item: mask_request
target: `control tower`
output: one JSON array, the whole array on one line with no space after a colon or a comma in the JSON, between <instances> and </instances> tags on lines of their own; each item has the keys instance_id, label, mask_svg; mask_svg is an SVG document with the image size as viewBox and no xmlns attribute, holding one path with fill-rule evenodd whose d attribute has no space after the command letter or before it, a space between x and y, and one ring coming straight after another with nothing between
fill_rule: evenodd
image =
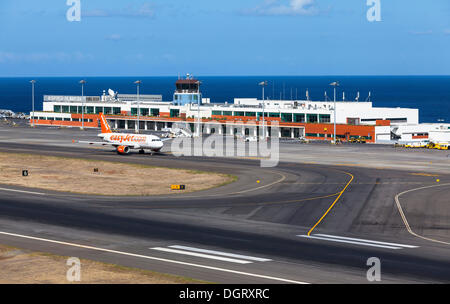
<instances>
[{"instance_id":1,"label":"control tower","mask_svg":"<svg viewBox=\"0 0 450 304\"><path fill-rule=\"evenodd\" d=\"M202 96L200 90L200 84L201 84L199 80L195 79L191 75L187 74L185 79L178 79L176 82L176 88L173 99L173 103L176 105L182 105L194 103L195 104L202 103Z\"/></svg>"}]
</instances>

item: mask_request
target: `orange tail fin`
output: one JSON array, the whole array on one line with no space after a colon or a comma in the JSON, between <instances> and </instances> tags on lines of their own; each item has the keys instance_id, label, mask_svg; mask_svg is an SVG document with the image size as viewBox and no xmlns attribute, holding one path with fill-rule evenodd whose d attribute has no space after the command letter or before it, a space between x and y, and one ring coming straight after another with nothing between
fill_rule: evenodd
<instances>
[{"instance_id":1,"label":"orange tail fin","mask_svg":"<svg viewBox=\"0 0 450 304\"><path fill-rule=\"evenodd\" d=\"M112 133L110 126L109 126L107 121L103 113L100 113L100 115L101 129L102 133Z\"/></svg>"}]
</instances>

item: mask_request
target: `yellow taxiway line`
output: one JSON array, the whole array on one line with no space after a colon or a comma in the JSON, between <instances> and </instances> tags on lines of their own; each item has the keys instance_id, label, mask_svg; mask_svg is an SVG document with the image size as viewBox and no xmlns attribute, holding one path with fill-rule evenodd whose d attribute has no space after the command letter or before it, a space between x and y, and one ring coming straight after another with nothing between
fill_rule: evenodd
<instances>
[{"instance_id":1,"label":"yellow taxiway line","mask_svg":"<svg viewBox=\"0 0 450 304\"><path fill-rule=\"evenodd\" d=\"M354 178L354 176L350 173L342 171L343 172L348 175L352 177L351 178L347 183L345 187L340 191L338 196L335 200L327 210L312 228L308 231L307 235L310 236L311 233L320 223L331 210L340 198L347 188L350 185Z\"/></svg>"}]
</instances>

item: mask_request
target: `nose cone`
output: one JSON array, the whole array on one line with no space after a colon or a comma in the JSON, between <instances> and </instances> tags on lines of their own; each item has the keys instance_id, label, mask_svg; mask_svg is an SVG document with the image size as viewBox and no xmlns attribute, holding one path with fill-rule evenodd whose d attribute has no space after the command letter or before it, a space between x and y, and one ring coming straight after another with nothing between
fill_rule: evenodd
<instances>
[{"instance_id":1,"label":"nose cone","mask_svg":"<svg viewBox=\"0 0 450 304\"><path fill-rule=\"evenodd\" d=\"M163 146L163 142L161 141L157 141L159 142L153 142L153 144L152 151L159 152Z\"/></svg>"}]
</instances>

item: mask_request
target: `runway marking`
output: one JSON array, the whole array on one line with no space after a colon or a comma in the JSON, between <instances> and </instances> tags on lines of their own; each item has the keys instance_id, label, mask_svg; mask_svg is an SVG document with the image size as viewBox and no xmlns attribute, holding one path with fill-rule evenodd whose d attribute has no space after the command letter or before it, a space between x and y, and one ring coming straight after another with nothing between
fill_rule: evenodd
<instances>
[{"instance_id":1,"label":"runway marking","mask_svg":"<svg viewBox=\"0 0 450 304\"><path fill-rule=\"evenodd\" d=\"M351 163L340 163L338 164L333 164L336 166L343 166L354 167L358 167L362 166L361 164Z\"/></svg>"},{"instance_id":2,"label":"runway marking","mask_svg":"<svg viewBox=\"0 0 450 304\"><path fill-rule=\"evenodd\" d=\"M349 185L350 185L354 178L354 176L350 173L342 171L343 172L351 177L350 181L348 182L344 188L340 191L338 196L335 200L327 210L322 216L316 223L308 232L307 235L310 236L312 231L316 228L316 227L325 217L334 206L339 199L345 191Z\"/></svg>"},{"instance_id":3,"label":"runway marking","mask_svg":"<svg viewBox=\"0 0 450 304\"><path fill-rule=\"evenodd\" d=\"M4 188L0 188L0 191L6 191L22 193L31 194L42 195L46 195L46 193L35 192L29 191L20 190Z\"/></svg>"},{"instance_id":4,"label":"runway marking","mask_svg":"<svg viewBox=\"0 0 450 304\"><path fill-rule=\"evenodd\" d=\"M300 237L309 238L323 240L336 242L353 244L358 245L376 247L390 249L397 249L414 248L418 248L418 246L409 245L394 243L385 242L369 240L365 239L352 238L346 237L323 234L315 234L311 236L309 235L296 235Z\"/></svg>"},{"instance_id":5,"label":"runway marking","mask_svg":"<svg viewBox=\"0 0 450 304\"><path fill-rule=\"evenodd\" d=\"M337 193L326 195L320 196L307 198L301 199L291 200L283 201L269 202L265 202L259 203L257 204L263 206L265 205L284 204L296 203L313 200L326 198L331 197L333 197L339 194L339 192ZM243 204L241 205L233 205L236 206L247 206L250 204Z\"/></svg>"},{"instance_id":6,"label":"runway marking","mask_svg":"<svg viewBox=\"0 0 450 304\"><path fill-rule=\"evenodd\" d=\"M401 247L410 248L418 248L419 246L412 245L408 245L396 243L393 243L378 241L363 239L346 237L340 236L336 236L325 234L314 234L316 235L326 237L334 238L338 239L353 240L365 242L370 243L380 244L397 246Z\"/></svg>"},{"instance_id":7,"label":"runway marking","mask_svg":"<svg viewBox=\"0 0 450 304\"><path fill-rule=\"evenodd\" d=\"M409 173L412 175L420 176L435 177L439 177L439 175L426 173Z\"/></svg>"},{"instance_id":8,"label":"runway marking","mask_svg":"<svg viewBox=\"0 0 450 304\"><path fill-rule=\"evenodd\" d=\"M428 184L423 182L370 182L372 183L366 182L368 183L353 183L353 185L387 185L404 184L419 185ZM344 185L347 183L315 183L311 182L309 183L305 182L305 183L300 182L288 183L290 182L286 182L283 184L298 185ZM428 183L429 184L433 184L436 182L428 182Z\"/></svg>"},{"instance_id":9,"label":"runway marking","mask_svg":"<svg viewBox=\"0 0 450 304\"><path fill-rule=\"evenodd\" d=\"M305 282L276 277L245 272L222 268L198 264L184 262L173 260L143 255L113 250L97 247L83 245L72 243L53 240L29 236L5 232L0 231L0 234L22 238L46 242L68 246L99 251L122 255L129 256L170 263L200 268L223 272L252 277L270 280L296 284L310 284Z\"/></svg>"},{"instance_id":10,"label":"runway marking","mask_svg":"<svg viewBox=\"0 0 450 304\"><path fill-rule=\"evenodd\" d=\"M400 193L395 196L395 202L398 210L405 225L407 230L411 235L430 241L447 245L450 245L450 242L447 242L434 239L422 236L416 233L412 230L401 206L399 199L400 196L407 193L411 192L435 187L446 186L450 185L450 184L439 184L437 185L427 186L408 190Z\"/></svg>"},{"instance_id":11,"label":"runway marking","mask_svg":"<svg viewBox=\"0 0 450 304\"><path fill-rule=\"evenodd\" d=\"M149 249L160 251L179 254L184 255L192 256L210 259L223 261L241 264L249 264L253 262L248 261L230 258L211 255L206 254L187 251L168 248L160 247L154 247Z\"/></svg>"},{"instance_id":12,"label":"runway marking","mask_svg":"<svg viewBox=\"0 0 450 304\"><path fill-rule=\"evenodd\" d=\"M226 195L232 195L241 194L254 191L272 186L273 185L283 182L287 177L283 174L279 172L272 171L268 171L272 173L278 174L281 178L271 183L263 185L257 187L239 191L227 193L217 194L196 195L183 195L182 198L193 198L212 197L216 197ZM158 196L158 198L172 198L175 196Z\"/></svg>"},{"instance_id":13,"label":"runway marking","mask_svg":"<svg viewBox=\"0 0 450 304\"><path fill-rule=\"evenodd\" d=\"M269 187L275 184L283 182L286 178L287 177L283 174L279 172L269 171L272 172L273 172L281 176L281 178L280 179L268 184L258 187L246 190L239 191L231 193L229 194L240 194L252 191L258 190L264 188Z\"/></svg>"},{"instance_id":14,"label":"runway marking","mask_svg":"<svg viewBox=\"0 0 450 304\"><path fill-rule=\"evenodd\" d=\"M270 159L270 157L234 157L238 159L251 160L257 160Z\"/></svg>"},{"instance_id":15,"label":"runway marking","mask_svg":"<svg viewBox=\"0 0 450 304\"><path fill-rule=\"evenodd\" d=\"M249 260L253 261L264 262L273 261L270 259L262 258L243 255L224 252L212 250L203 249L185 246L177 245L168 246L171 248L182 249L197 252L213 254L224 256Z\"/></svg>"},{"instance_id":16,"label":"runway marking","mask_svg":"<svg viewBox=\"0 0 450 304\"><path fill-rule=\"evenodd\" d=\"M314 200L327 198L336 196L340 193L338 192L336 193L322 196L312 197L301 199L281 201L261 202L253 202L238 204L233 204L232 207L239 207L258 206L260 207L272 205L289 204L299 203L307 201L311 201ZM179 208L179 206L170 206L152 205L150 206L133 206L134 209L174 209ZM198 207L200 206L188 207L191 208L196 208L207 207L205 204L205 206ZM229 207L230 205L228 204L225 206ZM221 205L219 206L223 206L225 205Z\"/></svg>"}]
</instances>

